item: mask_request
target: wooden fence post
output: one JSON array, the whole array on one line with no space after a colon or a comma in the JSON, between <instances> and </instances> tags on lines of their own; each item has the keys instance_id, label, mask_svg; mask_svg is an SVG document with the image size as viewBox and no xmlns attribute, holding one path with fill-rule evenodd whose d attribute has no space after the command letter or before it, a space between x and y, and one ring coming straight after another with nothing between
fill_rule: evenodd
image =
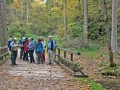
<instances>
[{"instance_id":1,"label":"wooden fence post","mask_svg":"<svg viewBox=\"0 0 120 90\"><path fill-rule=\"evenodd\" d=\"M58 61L60 61L60 49L58 47Z\"/></svg>"},{"instance_id":2,"label":"wooden fence post","mask_svg":"<svg viewBox=\"0 0 120 90\"><path fill-rule=\"evenodd\" d=\"M64 58L66 58L66 51L64 51Z\"/></svg>"},{"instance_id":3,"label":"wooden fence post","mask_svg":"<svg viewBox=\"0 0 120 90\"><path fill-rule=\"evenodd\" d=\"M71 61L73 61L73 53L71 53Z\"/></svg>"}]
</instances>

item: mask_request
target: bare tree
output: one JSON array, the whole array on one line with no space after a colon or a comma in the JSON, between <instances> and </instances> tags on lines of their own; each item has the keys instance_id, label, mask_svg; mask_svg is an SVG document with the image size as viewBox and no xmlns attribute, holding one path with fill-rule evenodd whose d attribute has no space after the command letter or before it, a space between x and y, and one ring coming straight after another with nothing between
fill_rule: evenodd
<instances>
[{"instance_id":1,"label":"bare tree","mask_svg":"<svg viewBox=\"0 0 120 90\"><path fill-rule=\"evenodd\" d=\"M111 67L113 67L117 65L114 63L112 50L111 45L111 34L110 23L108 22L110 22L108 18L107 8L106 5L106 1L104 0L102 0L102 6L104 19L106 32L107 32L107 42L109 54L110 66Z\"/></svg>"},{"instance_id":2,"label":"bare tree","mask_svg":"<svg viewBox=\"0 0 120 90\"><path fill-rule=\"evenodd\" d=\"M67 21L66 8L66 0L64 0L64 35L66 38L67 34Z\"/></svg>"},{"instance_id":3,"label":"bare tree","mask_svg":"<svg viewBox=\"0 0 120 90\"><path fill-rule=\"evenodd\" d=\"M84 0L84 30L83 39L83 43L84 47L88 47L88 0Z\"/></svg>"},{"instance_id":4,"label":"bare tree","mask_svg":"<svg viewBox=\"0 0 120 90\"><path fill-rule=\"evenodd\" d=\"M112 0L112 27L111 40L112 51L113 53L117 51L117 4L118 0Z\"/></svg>"},{"instance_id":5,"label":"bare tree","mask_svg":"<svg viewBox=\"0 0 120 90\"><path fill-rule=\"evenodd\" d=\"M7 26L6 13L6 0L0 0L0 39L1 43L0 41L1 45L2 46L6 46L7 44L8 37L7 32Z\"/></svg>"},{"instance_id":6,"label":"bare tree","mask_svg":"<svg viewBox=\"0 0 120 90\"><path fill-rule=\"evenodd\" d=\"M28 23L29 15L29 5L28 0L26 0L26 12L27 16L26 14L27 21Z\"/></svg>"}]
</instances>

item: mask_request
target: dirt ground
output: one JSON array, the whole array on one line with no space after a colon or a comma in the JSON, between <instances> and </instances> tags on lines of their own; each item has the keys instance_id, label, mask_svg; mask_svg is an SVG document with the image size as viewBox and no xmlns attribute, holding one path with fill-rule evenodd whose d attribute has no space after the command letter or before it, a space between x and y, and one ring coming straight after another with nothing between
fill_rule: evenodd
<instances>
[{"instance_id":1,"label":"dirt ground","mask_svg":"<svg viewBox=\"0 0 120 90\"><path fill-rule=\"evenodd\" d=\"M117 77L114 76L110 77L106 77L101 75L99 71L99 67L100 69L99 64L102 62L109 62L108 57L105 57L101 55L101 57L97 58L93 58L82 56L78 56L74 57L76 58L75 62L79 62L80 64L80 66L81 64L83 68L83 72L88 75L89 75L89 79L91 79L97 82L98 83L99 83L105 88L108 90L120 90L120 77L119 76ZM115 63L120 64L120 56L118 57L119 56L115 57L114 58Z\"/></svg>"},{"instance_id":2,"label":"dirt ground","mask_svg":"<svg viewBox=\"0 0 120 90\"><path fill-rule=\"evenodd\" d=\"M62 69L57 65L55 64L51 66L52 65L47 65L47 61L45 64L39 64L41 65L36 64L32 64L26 61L20 60L18 57L17 59L17 64L19 64L15 66L11 66L10 63L11 63L10 60L9 60L2 65L1 67L0 65L0 90L86 90L84 86L80 83L74 81L72 77L70 76ZM88 88L87 90L89 90Z\"/></svg>"}]
</instances>

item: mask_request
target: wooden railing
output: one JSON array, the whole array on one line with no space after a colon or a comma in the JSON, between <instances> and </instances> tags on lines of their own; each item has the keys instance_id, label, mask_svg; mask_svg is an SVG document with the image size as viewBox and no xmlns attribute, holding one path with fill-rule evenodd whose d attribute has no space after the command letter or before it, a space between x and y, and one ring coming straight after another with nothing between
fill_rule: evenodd
<instances>
[{"instance_id":1,"label":"wooden railing","mask_svg":"<svg viewBox=\"0 0 120 90\"><path fill-rule=\"evenodd\" d=\"M0 47L0 63L1 65L2 61L3 63L6 58L8 54L8 47L6 46L2 47Z\"/></svg>"},{"instance_id":2,"label":"wooden railing","mask_svg":"<svg viewBox=\"0 0 120 90\"><path fill-rule=\"evenodd\" d=\"M56 49L55 57L56 55L56 57L55 61L68 72L73 76L82 77L89 77L82 72L82 68L80 64L74 61L74 56L77 56L75 55L80 56L80 52L76 52L62 48L57 47L59 48Z\"/></svg>"}]
</instances>

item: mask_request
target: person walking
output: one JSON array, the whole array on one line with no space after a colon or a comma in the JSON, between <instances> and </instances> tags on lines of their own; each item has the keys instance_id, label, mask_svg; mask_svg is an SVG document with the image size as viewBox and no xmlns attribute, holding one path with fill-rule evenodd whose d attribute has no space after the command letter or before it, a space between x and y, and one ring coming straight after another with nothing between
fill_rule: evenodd
<instances>
[{"instance_id":1,"label":"person walking","mask_svg":"<svg viewBox=\"0 0 120 90\"><path fill-rule=\"evenodd\" d=\"M49 39L48 42L48 48L47 46L49 59L49 64L53 64L54 62L54 53L56 48L56 44L55 40L52 39L52 36L49 36L48 39Z\"/></svg>"},{"instance_id":2,"label":"person walking","mask_svg":"<svg viewBox=\"0 0 120 90\"><path fill-rule=\"evenodd\" d=\"M42 42L41 42L43 46L43 50L44 48L42 55L43 60L45 64L45 54L46 42L45 42L43 37L41 37Z\"/></svg>"},{"instance_id":3,"label":"person walking","mask_svg":"<svg viewBox=\"0 0 120 90\"><path fill-rule=\"evenodd\" d=\"M11 47L11 65L17 65L16 62L17 55L18 49L18 47L17 38L14 38L10 45Z\"/></svg>"},{"instance_id":4,"label":"person walking","mask_svg":"<svg viewBox=\"0 0 120 90\"><path fill-rule=\"evenodd\" d=\"M25 40L24 46L24 50L23 61L28 61L28 48L29 42L27 37Z\"/></svg>"},{"instance_id":5,"label":"person walking","mask_svg":"<svg viewBox=\"0 0 120 90\"><path fill-rule=\"evenodd\" d=\"M35 43L34 41L33 38L30 38L28 47L30 58L30 63L35 63L34 57L33 53L34 55Z\"/></svg>"},{"instance_id":6,"label":"person walking","mask_svg":"<svg viewBox=\"0 0 120 90\"><path fill-rule=\"evenodd\" d=\"M40 63L44 64L44 60L43 59L42 54L44 50L42 42L42 39L40 38L39 37L38 42L36 45L36 49L35 49L37 57L37 64L41 64Z\"/></svg>"}]
</instances>

